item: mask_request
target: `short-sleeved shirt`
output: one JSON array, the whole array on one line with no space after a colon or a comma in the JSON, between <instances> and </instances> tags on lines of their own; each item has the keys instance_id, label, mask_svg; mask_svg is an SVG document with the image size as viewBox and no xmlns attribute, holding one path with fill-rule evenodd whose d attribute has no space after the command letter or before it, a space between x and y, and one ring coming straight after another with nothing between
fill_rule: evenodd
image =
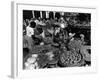
<instances>
[{"instance_id":1,"label":"short-sleeved shirt","mask_svg":"<svg viewBox=\"0 0 100 80\"><path fill-rule=\"evenodd\" d=\"M28 26L26 28L26 35L30 37L32 36L30 35L34 35L34 29Z\"/></svg>"}]
</instances>

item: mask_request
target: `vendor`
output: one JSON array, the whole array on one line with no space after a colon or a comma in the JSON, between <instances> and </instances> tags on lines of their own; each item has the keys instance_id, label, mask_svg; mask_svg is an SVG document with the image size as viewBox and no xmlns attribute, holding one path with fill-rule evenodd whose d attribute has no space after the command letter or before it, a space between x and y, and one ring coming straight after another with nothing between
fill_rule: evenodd
<instances>
[{"instance_id":1,"label":"vendor","mask_svg":"<svg viewBox=\"0 0 100 80\"><path fill-rule=\"evenodd\" d=\"M27 43L27 46L24 47L26 48L26 47L30 49L32 48L33 42L32 35L34 35L34 31L36 24L35 22L30 22L28 26L26 28L26 35L23 36L24 41L28 42ZM24 46L26 43L23 43Z\"/></svg>"}]
</instances>

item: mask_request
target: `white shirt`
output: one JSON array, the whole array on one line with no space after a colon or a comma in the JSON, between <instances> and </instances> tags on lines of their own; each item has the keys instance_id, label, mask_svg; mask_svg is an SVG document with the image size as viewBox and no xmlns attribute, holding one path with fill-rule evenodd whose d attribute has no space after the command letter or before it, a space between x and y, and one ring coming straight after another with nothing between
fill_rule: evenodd
<instances>
[{"instance_id":1,"label":"white shirt","mask_svg":"<svg viewBox=\"0 0 100 80\"><path fill-rule=\"evenodd\" d=\"M62 23L60 24L61 28L65 28L65 25Z\"/></svg>"},{"instance_id":2,"label":"white shirt","mask_svg":"<svg viewBox=\"0 0 100 80\"><path fill-rule=\"evenodd\" d=\"M60 28L59 28L55 31L55 35L60 32Z\"/></svg>"},{"instance_id":3,"label":"white shirt","mask_svg":"<svg viewBox=\"0 0 100 80\"><path fill-rule=\"evenodd\" d=\"M28 26L26 28L26 35L30 37L32 36L30 35L34 35L34 29Z\"/></svg>"},{"instance_id":4,"label":"white shirt","mask_svg":"<svg viewBox=\"0 0 100 80\"><path fill-rule=\"evenodd\" d=\"M45 34L44 29L43 31L40 35L44 38L45 38Z\"/></svg>"}]
</instances>

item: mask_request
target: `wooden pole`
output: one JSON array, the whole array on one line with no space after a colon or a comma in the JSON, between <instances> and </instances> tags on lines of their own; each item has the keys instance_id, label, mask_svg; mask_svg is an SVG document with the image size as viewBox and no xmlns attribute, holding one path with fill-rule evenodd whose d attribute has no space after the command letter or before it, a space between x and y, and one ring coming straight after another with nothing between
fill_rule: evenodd
<instances>
[{"instance_id":1,"label":"wooden pole","mask_svg":"<svg viewBox=\"0 0 100 80\"><path fill-rule=\"evenodd\" d=\"M34 11L32 11L33 18L35 18Z\"/></svg>"},{"instance_id":2,"label":"wooden pole","mask_svg":"<svg viewBox=\"0 0 100 80\"><path fill-rule=\"evenodd\" d=\"M40 18L42 18L42 11L40 11Z\"/></svg>"}]
</instances>

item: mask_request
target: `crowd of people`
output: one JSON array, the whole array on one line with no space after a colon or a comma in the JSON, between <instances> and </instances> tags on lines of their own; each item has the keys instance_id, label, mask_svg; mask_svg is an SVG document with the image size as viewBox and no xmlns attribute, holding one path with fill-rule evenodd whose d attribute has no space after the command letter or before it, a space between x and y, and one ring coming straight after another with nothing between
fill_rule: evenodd
<instances>
[{"instance_id":1,"label":"crowd of people","mask_svg":"<svg viewBox=\"0 0 100 80\"><path fill-rule=\"evenodd\" d=\"M79 34L77 34L78 32L74 32L69 25L69 23L68 21L63 18L65 17L60 17L59 19L55 18L56 19L45 19L38 17L40 18L35 18L27 19L23 20L23 68L26 69L32 69L45 68L64 67L68 67L79 66L77 67L84 66L90 66L91 64L91 62L90 43L87 48L87 44L91 41L85 40L87 35L86 35L80 31L79 32ZM89 36L90 38L90 33Z\"/></svg>"}]
</instances>

